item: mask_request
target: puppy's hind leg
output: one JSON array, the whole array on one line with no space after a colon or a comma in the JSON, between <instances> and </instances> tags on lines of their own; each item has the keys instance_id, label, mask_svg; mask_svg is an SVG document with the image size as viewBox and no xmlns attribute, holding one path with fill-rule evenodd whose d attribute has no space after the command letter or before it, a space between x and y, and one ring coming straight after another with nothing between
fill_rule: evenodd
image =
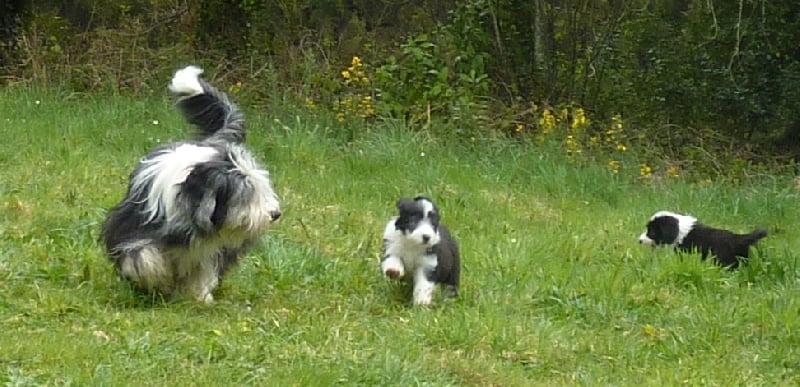
<instances>
[{"instance_id":1,"label":"puppy's hind leg","mask_svg":"<svg viewBox=\"0 0 800 387\"><path fill-rule=\"evenodd\" d=\"M444 295L449 298L457 298L459 294L458 292L458 288L456 285L450 284L445 284L444 287Z\"/></svg>"}]
</instances>

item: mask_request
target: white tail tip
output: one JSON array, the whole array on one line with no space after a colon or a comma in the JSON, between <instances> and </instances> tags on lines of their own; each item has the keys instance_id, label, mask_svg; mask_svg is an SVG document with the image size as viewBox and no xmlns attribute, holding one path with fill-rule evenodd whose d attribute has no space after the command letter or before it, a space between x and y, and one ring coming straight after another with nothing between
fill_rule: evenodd
<instances>
[{"instance_id":1,"label":"white tail tip","mask_svg":"<svg viewBox=\"0 0 800 387\"><path fill-rule=\"evenodd\" d=\"M188 66L177 71L176 72L169 86L169 90L176 94L180 94L190 96L203 93L203 89L198 79L199 75L203 73L202 69L196 66Z\"/></svg>"}]
</instances>

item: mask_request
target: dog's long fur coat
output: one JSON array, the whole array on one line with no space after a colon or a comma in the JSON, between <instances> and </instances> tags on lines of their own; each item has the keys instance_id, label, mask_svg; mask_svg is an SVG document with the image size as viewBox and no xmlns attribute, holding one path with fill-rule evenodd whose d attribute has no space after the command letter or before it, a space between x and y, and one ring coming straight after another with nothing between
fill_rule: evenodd
<instances>
[{"instance_id":1,"label":"dog's long fur coat","mask_svg":"<svg viewBox=\"0 0 800 387\"><path fill-rule=\"evenodd\" d=\"M213 302L212 293L227 270L235 264L238 258L281 214L279 203L267 171L260 166L244 145L246 134L244 116L227 97L198 77L203 71L192 65L176 72L168 89L178 96L177 106L190 124L198 128L198 140L177 142L155 148L141 160L131 174L127 193L122 201L110 210L103 226L101 238L119 274L144 291L157 292L169 298L187 294L199 301Z\"/></svg>"}]
</instances>

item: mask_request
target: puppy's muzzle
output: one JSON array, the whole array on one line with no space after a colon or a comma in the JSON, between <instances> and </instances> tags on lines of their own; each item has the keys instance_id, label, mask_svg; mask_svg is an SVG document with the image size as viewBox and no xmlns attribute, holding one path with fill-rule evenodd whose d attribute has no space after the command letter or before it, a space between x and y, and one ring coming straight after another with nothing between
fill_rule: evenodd
<instances>
[{"instance_id":1,"label":"puppy's muzzle","mask_svg":"<svg viewBox=\"0 0 800 387\"><path fill-rule=\"evenodd\" d=\"M279 210L275 210L270 212L270 218L271 222L275 222L276 221L282 216L282 212Z\"/></svg>"}]
</instances>

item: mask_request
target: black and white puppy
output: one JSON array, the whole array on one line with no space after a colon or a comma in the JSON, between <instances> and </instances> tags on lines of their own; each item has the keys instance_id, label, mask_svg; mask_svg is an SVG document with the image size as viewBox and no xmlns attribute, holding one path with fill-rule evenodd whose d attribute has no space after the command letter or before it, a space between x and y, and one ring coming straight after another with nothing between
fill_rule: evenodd
<instances>
[{"instance_id":1,"label":"black and white puppy","mask_svg":"<svg viewBox=\"0 0 800 387\"><path fill-rule=\"evenodd\" d=\"M639 243L653 246L664 245L670 245L683 251L700 251L703 260L707 258L709 254L715 257L719 264L733 268L738 267L739 259L747 259L749 255L749 247L768 235L766 231L759 229L747 234L737 234L730 231L710 227L699 223L695 217L673 213L668 211L659 211L652 216L646 227L646 231L639 238Z\"/></svg>"},{"instance_id":2,"label":"black and white puppy","mask_svg":"<svg viewBox=\"0 0 800 387\"><path fill-rule=\"evenodd\" d=\"M168 88L178 97L177 105L188 122L199 128L197 140L177 142L155 148L141 160L131 174L127 193L121 202L110 210L102 228L101 238L119 274L143 291L158 292L169 298L188 295L199 301L210 303L222 277L249 245L281 216L279 202L267 173L244 146L246 134L244 116L224 93L219 92L200 78L201 68L190 66L176 72Z\"/></svg>"},{"instance_id":3,"label":"black and white puppy","mask_svg":"<svg viewBox=\"0 0 800 387\"><path fill-rule=\"evenodd\" d=\"M439 210L429 198L417 197L413 199L401 198L397 204L399 214L387 223L384 233L384 253L381 263L381 271L387 277L393 279L404 278L413 283L413 303L419 305L430 305L436 284L444 284L446 295L453 298L457 297L460 278L460 255L457 243L445 225L441 224Z\"/></svg>"}]
</instances>

